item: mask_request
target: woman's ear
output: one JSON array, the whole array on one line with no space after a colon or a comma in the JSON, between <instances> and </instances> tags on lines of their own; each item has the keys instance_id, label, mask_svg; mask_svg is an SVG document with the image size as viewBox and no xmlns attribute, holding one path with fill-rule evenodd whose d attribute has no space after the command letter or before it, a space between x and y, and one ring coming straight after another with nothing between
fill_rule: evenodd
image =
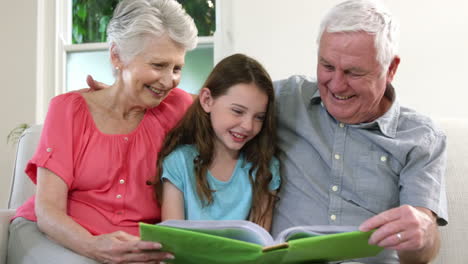
<instances>
[{"instance_id":1,"label":"woman's ear","mask_svg":"<svg viewBox=\"0 0 468 264\"><path fill-rule=\"evenodd\" d=\"M213 103L213 99L211 95L211 91L207 88L205 87L201 89L199 94L198 99L199 100L202 107L206 113L210 113L211 112L211 108Z\"/></svg>"},{"instance_id":2,"label":"woman's ear","mask_svg":"<svg viewBox=\"0 0 468 264\"><path fill-rule=\"evenodd\" d=\"M118 48L115 43L112 43L110 49L110 59L112 64L115 69L119 69L121 68L123 64L121 60Z\"/></svg>"}]
</instances>

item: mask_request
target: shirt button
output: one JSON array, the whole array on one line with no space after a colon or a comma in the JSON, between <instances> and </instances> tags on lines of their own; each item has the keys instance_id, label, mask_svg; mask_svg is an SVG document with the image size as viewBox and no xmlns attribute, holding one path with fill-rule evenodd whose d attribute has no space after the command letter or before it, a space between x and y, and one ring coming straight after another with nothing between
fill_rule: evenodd
<instances>
[{"instance_id":1,"label":"shirt button","mask_svg":"<svg viewBox=\"0 0 468 264\"><path fill-rule=\"evenodd\" d=\"M129 140L128 137L124 137L124 140L127 141Z\"/></svg>"},{"instance_id":2,"label":"shirt button","mask_svg":"<svg viewBox=\"0 0 468 264\"><path fill-rule=\"evenodd\" d=\"M339 154L335 154L334 157L337 161L338 160L340 159L340 155Z\"/></svg>"},{"instance_id":3,"label":"shirt button","mask_svg":"<svg viewBox=\"0 0 468 264\"><path fill-rule=\"evenodd\" d=\"M119 182L120 184L124 184L125 182L125 180L124 179L120 179Z\"/></svg>"},{"instance_id":4,"label":"shirt button","mask_svg":"<svg viewBox=\"0 0 468 264\"><path fill-rule=\"evenodd\" d=\"M121 199L122 197L123 196L119 194L117 195L116 196L117 199Z\"/></svg>"},{"instance_id":5,"label":"shirt button","mask_svg":"<svg viewBox=\"0 0 468 264\"><path fill-rule=\"evenodd\" d=\"M338 189L338 186L334 185L332 188L332 189L335 193Z\"/></svg>"},{"instance_id":6,"label":"shirt button","mask_svg":"<svg viewBox=\"0 0 468 264\"><path fill-rule=\"evenodd\" d=\"M380 159L382 162L386 162L387 161L387 157L385 156L381 156Z\"/></svg>"},{"instance_id":7,"label":"shirt button","mask_svg":"<svg viewBox=\"0 0 468 264\"><path fill-rule=\"evenodd\" d=\"M335 216L334 214L330 216L330 219L334 221L336 220L336 214Z\"/></svg>"},{"instance_id":8,"label":"shirt button","mask_svg":"<svg viewBox=\"0 0 468 264\"><path fill-rule=\"evenodd\" d=\"M121 211L117 211L116 214L118 215L122 215L124 213Z\"/></svg>"},{"instance_id":9,"label":"shirt button","mask_svg":"<svg viewBox=\"0 0 468 264\"><path fill-rule=\"evenodd\" d=\"M342 129L343 127L344 129L345 125L344 123L340 123L339 125Z\"/></svg>"},{"instance_id":10,"label":"shirt button","mask_svg":"<svg viewBox=\"0 0 468 264\"><path fill-rule=\"evenodd\" d=\"M52 148L47 148L46 150L47 152L51 152L52 150Z\"/></svg>"}]
</instances>

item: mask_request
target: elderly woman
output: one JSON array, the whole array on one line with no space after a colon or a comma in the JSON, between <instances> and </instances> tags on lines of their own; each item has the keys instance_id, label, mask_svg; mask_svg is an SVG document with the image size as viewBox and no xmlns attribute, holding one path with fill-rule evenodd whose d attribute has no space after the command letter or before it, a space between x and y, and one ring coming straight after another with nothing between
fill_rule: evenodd
<instances>
[{"instance_id":1,"label":"elderly woman","mask_svg":"<svg viewBox=\"0 0 468 264\"><path fill-rule=\"evenodd\" d=\"M175 0L123 0L116 8L108 29L111 62L114 68L115 82L109 89L85 92L73 92L56 96L51 102L37 151L26 168L26 172L37 185L37 194L20 207L11 225L8 253L8 263L154 263L174 257L168 253L157 251L162 246L157 243L139 241L138 222L156 223L160 221L160 209L154 195L153 187L149 184L155 178L157 154L165 135L178 121L191 103L191 96L176 87L180 81L185 53L196 45L197 31L193 21Z\"/></svg>"}]
</instances>

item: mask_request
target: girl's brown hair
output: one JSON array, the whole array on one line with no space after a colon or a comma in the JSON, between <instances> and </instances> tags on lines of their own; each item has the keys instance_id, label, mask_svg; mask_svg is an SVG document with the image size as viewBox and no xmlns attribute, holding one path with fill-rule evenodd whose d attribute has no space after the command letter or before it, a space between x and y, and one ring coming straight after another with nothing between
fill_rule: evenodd
<instances>
[{"instance_id":1,"label":"girl's brown hair","mask_svg":"<svg viewBox=\"0 0 468 264\"><path fill-rule=\"evenodd\" d=\"M242 54L235 54L221 60L211 72L203 86L209 89L213 99L226 94L230 87L240 83L249 84L254 84L268 96L268 103L264 121L260 132L243 146L241 150L247 162L252 164L249 175L253 193L252 208L250 214L250 219L260 225L264 225L268 211L273 205L275 197L269 190L269 184L272 178L270 170L270 163L276 152L276 126L273 85L269 75L260 63L253 59ZM179 123L167 135L158 156L156 184L157 198L162 198L160 178L163 172L163 161L177 146L185 144L194 145L199 153L194 162L197 194L205 205L210 204L213 200L212 194L213 190L210 189L206 175L214 157L215 136L208 113L204 111L198 99L196 99Z\"/></svg>"}]
</instances>

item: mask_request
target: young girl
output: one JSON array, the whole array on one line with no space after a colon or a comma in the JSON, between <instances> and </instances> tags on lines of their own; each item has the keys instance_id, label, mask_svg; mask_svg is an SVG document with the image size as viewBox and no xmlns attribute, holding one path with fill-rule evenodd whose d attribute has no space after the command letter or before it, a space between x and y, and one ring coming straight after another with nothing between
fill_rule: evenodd
<instances>
[{"instance_id":1,"label":"young girl","mask_svg":"<svg viewBox=\"0 0 468 264\"><path fill-rule=\"evenodd\" d=\"M272 82L267 72L256 60L241 54L235 54L224 59L218 63L208 77L197 98L178 125L169 133L159 154L157 179L161 179L162 191L162 219L215 220L233 220L248 219L269 230L276 189L280 186L279 163L274 156L276 149L274 106L274 94Z\"/></svg>"}]
</instances>

